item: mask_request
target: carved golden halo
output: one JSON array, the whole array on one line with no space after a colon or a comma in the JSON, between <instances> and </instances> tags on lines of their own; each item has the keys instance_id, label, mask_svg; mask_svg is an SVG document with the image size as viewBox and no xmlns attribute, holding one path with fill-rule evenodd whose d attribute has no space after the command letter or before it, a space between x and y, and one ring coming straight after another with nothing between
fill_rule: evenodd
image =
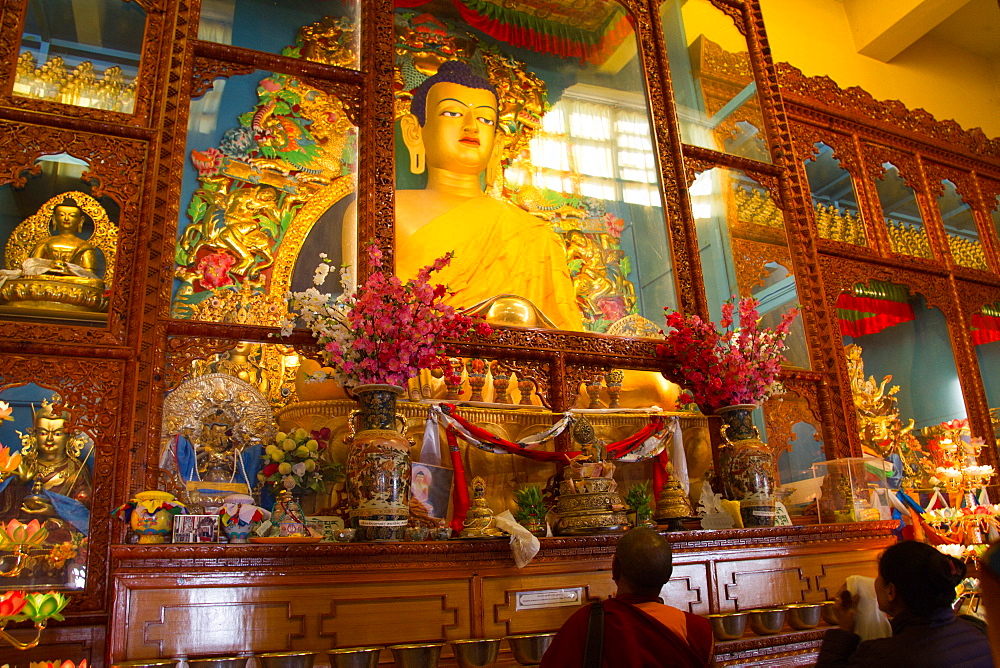
<instances>
[{"instance_id":1,"label":"carved golden halo","mask_svg":"<svg viewBox=\"0 0 1000 668\"><path fill-rule=\"evenodd\" d=\"M37 212L20 223L12 233L6 247L5 260L8 268L20 268L35 247L54 233L50 226L54 209L68 198L73 199L84 212L93 222L94 230L88 241L103 252L105 261L105 273L103 279L106 285L110 285L113 279L118 229L114 222L109 219L105 210L97 200L88 194L78 191L68 191L57 195L46 201Z\"/></svg>"}]
</instances>

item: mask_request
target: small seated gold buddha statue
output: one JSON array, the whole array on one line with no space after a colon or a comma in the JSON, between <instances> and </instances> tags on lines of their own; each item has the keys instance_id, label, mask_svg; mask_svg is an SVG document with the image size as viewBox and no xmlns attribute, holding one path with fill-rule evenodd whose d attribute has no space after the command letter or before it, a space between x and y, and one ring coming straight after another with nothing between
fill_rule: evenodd
<instances>
[{"instance_id":1,"label":"small seated gold buddha statue","mask_svg":"<svg viewBox=\"0 0 1000 668\"><path fill-rule=\"evenodd\" d=\"M114 250L118 231L98 202L85 193L73 191L51 198L33 215L23 221L12 233L6 247L5 258L6 269L0 271L0 305L14 308L103 313L108 309L107 289L114 272ZM88 240L82 237L87 219L93 222L93 231Z\"/></svg>"},{"instance_id":2,"label":"small seated gold buddha statue","mask_svg":"<svg viewBox=\"0 0 1000 668\"><path fill-rule=\"evenodd\" d=\"M668 478L665 482L660 492L658 501L656 505L655 517L656 521L666 521L668 530L684 530L683 520L694 517L692 506L681 482L674 476L672 464L668 468Z\"/></svg>"},{"instance_id":3,"label":"small seated gold buddha statue","mask_svg":"<svg viewBox=\"0 0 1000 668\"><path fill-rule=\"evenodd\" d=\"M464 527L459 536L461 538L484 538L503 537L509 535L496 526L496 520L492 511L485 500L485 482L483 478L476 476L472 482L472 498L470 502L470 506L464 521Z\"/></svg>"}]
</instances>

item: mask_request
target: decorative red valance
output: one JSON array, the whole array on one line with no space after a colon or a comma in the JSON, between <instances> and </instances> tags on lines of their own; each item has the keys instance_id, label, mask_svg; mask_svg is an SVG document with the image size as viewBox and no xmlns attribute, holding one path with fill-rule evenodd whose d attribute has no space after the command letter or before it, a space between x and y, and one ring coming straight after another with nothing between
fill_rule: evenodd
<instances>
[{"instance_id":1,"label":"decorative red valance","mask_svg":"<svg viewBox=\"0 0 1000 668\"><path fill-rule=\"evenodd\" d=\"M974 313L971 318L972 329L971 334L972 340L975 345L979 345L989 343L1000 340L1000 317L991 315L987 315L979 313Z\"/></svg>"},{"instance_id":2,"label":"decorative red valance","mask_svg":"<svg viewBox=\"0 0 1000 668\"><path fill-rule=\"evenodd\" d=\"M879 332L889 327L909 321L915 320L915 314L909 302L858 296L846 292L841 294L836 303L837 313L842 336L856 337Z\"/></svg>"},{"instance_id":3,"label":"decorative red valance","mask_svg":"<svg viewBox=\"0 0 1000 668\"><path fill-rule=\"evenodd\" d=\"M514 46L566 58L578 58L586 62L601 63L633 32L626 14L619 12L610 13L606 20L597 30L590 30L552 19L546 19L487 0L452 0L453 5L470 26L498 40ZM396 0L395 6L399 8L413 8L427 4L428 0Z\"/></svg>"}]
</instances>

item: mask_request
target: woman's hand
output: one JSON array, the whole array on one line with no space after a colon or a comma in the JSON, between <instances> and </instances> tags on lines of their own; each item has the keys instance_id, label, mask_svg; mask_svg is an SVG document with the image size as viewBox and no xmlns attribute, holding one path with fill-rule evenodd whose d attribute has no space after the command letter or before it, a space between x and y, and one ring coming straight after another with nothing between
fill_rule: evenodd
<instances>
[{"instance_id":1,"label":"woman's hand","mask_svg":"<svg viewBox=\"0 0 1000 668\"><path fill-rule=\"evenodd\" d=\"M840 629L853 633L854 631L855 623L858 605L860 600L860 596L853 596L846 588L846 584L838 591L837 598L836 613Z\"/></svg>"}]
</instances>

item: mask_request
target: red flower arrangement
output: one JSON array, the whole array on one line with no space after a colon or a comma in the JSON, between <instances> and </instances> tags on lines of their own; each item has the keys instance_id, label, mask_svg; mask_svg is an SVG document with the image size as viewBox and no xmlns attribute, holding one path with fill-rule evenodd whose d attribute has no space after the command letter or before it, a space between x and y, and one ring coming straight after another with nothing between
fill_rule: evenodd
<instances>
[{"instance_id":1,"label":"red flower arrangement","mask_svg":"<svg viewBox=\"0 0 1000 668\"><path fill-rule=\"evenodd\" d=\"M672 331L665 335L665 343L657 347L657 353L677 361L673 371L685 389L678 401L696 403L704 413L713 412L720 407L741 404L757 404L774 394L781 393L781 386L777 379L784 359L785 339L798 310L794 308L782 316L780 324L774 329L762 328L757 308L759 302L751 297L739 301L738 312L739 327L735 327L734 312L737 308L731 299L722 305L721 329L695 315L686 316L666 308L666 324Z\"/></svg>"},{"instance_id":2,"label":"red flower arrangement","mask_svg":"<svg viewBox=\"0 0 1000 668\"><path fill-rule=\"evenodd\" d=\"M448 293L447 286L430 283L431 276L449 264L453 253L448 253L419 271L417 277L405 282L385 270L380 249L372 243L366 248L373 271L354 293L345 292L337 297L314 288L286 295L295 314L287 318L282 329L283 337L291 333L296 314L322 346L323 360L333 368L333 378L345 388L368 384L387 384L403 386L422 369L442 370L447 381L457 381L458 377L449 362L449 355L454 353L444 341L463 338L474 330L479 336L487 336L493 331L485 322L468 317L442 301ZM322 262L316 270L313 284L322 285L330 272L329 262L321 255ZM320 373L311 380L326 380L326 374Z\"/></svg>"}]
</instances>

